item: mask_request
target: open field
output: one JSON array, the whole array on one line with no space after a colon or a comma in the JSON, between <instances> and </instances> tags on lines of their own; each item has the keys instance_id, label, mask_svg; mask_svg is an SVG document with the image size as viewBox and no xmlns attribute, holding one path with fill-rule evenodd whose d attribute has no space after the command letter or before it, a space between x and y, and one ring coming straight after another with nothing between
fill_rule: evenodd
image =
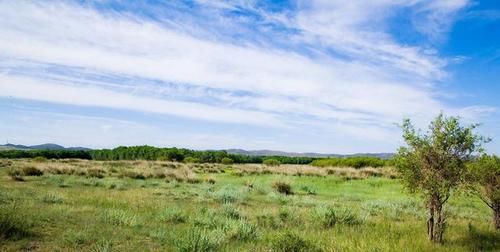
<instances>
[{"instance_id":1,"label":"open field","mask_svg":"<svg viewBox=\"0 0 500 252\"><path fill-rule=\"evenodd\" d=\"M491 227L491 211L478 199L458 193L453 195L446 210L450 214L444 245L436 245L427 240L423 202L418 196L406 194L394 171L389 168L321 168L304 165L284 165L271 167L251 165L189 164L153 161L137 161L31 160L18 160L0 160L0 226L4 231L8 226L10 231L0 242L0 250L13 251L23 250L48 251L284 251L363 251L498 251L500 247L500 234Z\"/></svg>"}]
</instances>

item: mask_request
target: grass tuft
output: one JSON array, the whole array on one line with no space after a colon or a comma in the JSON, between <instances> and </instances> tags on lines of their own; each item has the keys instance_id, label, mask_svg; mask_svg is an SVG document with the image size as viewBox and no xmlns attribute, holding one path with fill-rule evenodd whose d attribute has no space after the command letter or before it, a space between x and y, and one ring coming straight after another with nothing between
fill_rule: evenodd
<instances>
[{"instance_id":1,"label":"grass tuft","mask_svg":"<svg viewBox=\"0 0 500 252\"><path fill-rule=\"evenodd\" d=\"M292 187L290 183L289 182L278 180L280 181L277 181L273 182L272 187L278 192L282 194L289 195L293 194Z\"/></svg>"},{"instance_id":2,"label":"grass tuft","mask_svg":"<svg viewBox=\"0 0 500 252\"><path fill-rule=\"evenodd\" d=\"M17 205L13 204L6 205L0 206L0 240L5 239L15 240L25 238L33 235L31 230L32 226L30 222L30 217L25 215L21 209Z\"/></svg>"},{"instance_id":3,"label":"grass tuft","mask_svg":"<svg viewBox=\"0 0 500 252\"><path fill-rule=\"evenodd\" d=\"M272 251L279 252L316 252L323 251L311 241L307 240L296 234L291 232L280 233L272 242L271 245Z\"/></svg>"},{"instance_id":4,"label":"grass tuft","mask_svg":"<svg viewBox=\"0 0 500 252\"><path fill-rule=\"evenodd\" d=\"M181 239L177 240L176 245L178 251L183 252L206 252L219 251L219 250L225 239L225 235L222 231L218 230L212 231L202 230L198 228L191 228Z\"/></svg>"}]
</instances>

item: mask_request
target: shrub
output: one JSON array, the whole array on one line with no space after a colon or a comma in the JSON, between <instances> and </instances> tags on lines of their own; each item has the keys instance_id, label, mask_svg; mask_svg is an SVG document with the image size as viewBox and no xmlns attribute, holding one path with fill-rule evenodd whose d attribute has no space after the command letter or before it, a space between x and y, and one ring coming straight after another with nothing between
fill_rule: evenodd
<instances>
[{"instance_id":1,"label":"shrub","mask_svg":"<svg viewBox=\"0 0 500 252\"><path fill-rule=\"evenodd\" d=\"M44 174L43 171L35 167L32 166L22 167L22 173L26 176L42 176Z\"/></svg>"},{"instance_id":2,"label":"shrub","mask_svg":"<svg viewBox=\"0 0 500 252\"><path fill-rule=\"evenodd\" d=\"M224 158L222 158L221 163L226 165L230 165L234 163L233 159L226 157Z\"/></svg>"},{"instance_id":3,"label":"shrub","mask_svg":"<svg viewBox=\"0 0 500 252\"><path fill-rule=\"evenodd\" d=\"M263 159L263 164L267 166L277 166L281 165L281 162L279 160L275 159L265 159L264 161Z\"/></svg>"},{"instance_id":4,"label":"shrub","mask_svg":"<svg viewBox=\"0 0 500 252\"><path fill-rule=\"evenodd\" d=\"M31 225L28 221L30 217L23 215L21 210L15 205L4 205L0 207L0 240L5 239L19 239L31 236L32 234L31 229Z\"/></svg>"},{"instance_id":5,"label":"shrub","mask_svg":"<svg viewBox=\"0 0 500 252\"><path fill-rule=\"evenodd\" d=\"M278 192L282 194L289 195L293 194L292 188L290 184L290 183L283 181L275 181L274 183L273 181L272 187Z\"/></svg>"},{"instance_id":6,"label":"shrub","mask_svg":"<svg viewBox=\"0 0 500 252\"><path fill-rule=\"evenodd\" d=\"M224 241L225 234L218 230L210 232L196 228L192 228L188 233L184 235L183 239L177 240L176 245L177 249L181 252L207 252L218 251L220 247Z\"/></svg>"},{"instance_id":7,"label":"shrub","mask_svg":"<svg viewBox=\"0 0 500 252\"><path fill-rule=\"evenodd\" d=\"M298 235L291 232L286 232L278 235L277 238L272 241L271 245L272 251L279 252L310 252L323 251L312 242L303 238Z\"/></svg>"}]
</instances>

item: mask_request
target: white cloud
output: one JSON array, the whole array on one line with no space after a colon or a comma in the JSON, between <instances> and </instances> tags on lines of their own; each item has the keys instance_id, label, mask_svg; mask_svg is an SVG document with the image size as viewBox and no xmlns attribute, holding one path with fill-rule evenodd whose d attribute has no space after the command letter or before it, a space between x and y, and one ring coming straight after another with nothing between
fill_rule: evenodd
<instances>
[{"instance_id":1,"label":"white cloud","mask_svg":"<svg viewBox=\"0 0 500 252\"><path fill-rule=\"evenodd\" d=\"M271 44L237 43L220 42L215 33L208 37L190 35L179 27L171 27L182 24L182 13L174 21L162 16L162 23L119 12L105 12L65 2L0 1L0 52L1 68L6 70L0 74L0 95L47 102L150 112L225 123L239 123L272 127L301 127L311 119L310 125L320 131L324 125L335 123L338 134L359 135L368 132L378 141L385 139L395 131L390 127L407 115L423 121L441 110L454 111L460 110L439 101L434 94L439 90L432 84L448 75L443 69L447 61L427 47L411 46L398 43L385 29L386 21L397 8L416 8L416 12L426 14L417 17L417 28L428 27L431 33L444 33L454 20L446 16L466 6L467 1L448 1L438 4L415 0L339 1L298 1L296 13L274 14L258 8L251 1L247 3L199 1L215 13L238 6L259 13L269 22L298 30L298 33L275 39L282 41L288 39L294 49L299 44L315 53L309 54L299 50L282 49ZM77 68L80 75L39 71L38 75L8 70L28 65L36 69L48 64ZM127 77L128 83L103 78L96 81L88 76L94 73ZM175 89L147 84L147 79L191 87ZM200 31L190 23L189 34ZM206 99L214 99L216 104L207 104ZM109 124L103 124L100 129L110 129Z\"/></svg>"},{"instance_id":2,"label":"white cloud","mask_svg":"<svg viewBox=\"0 0 500 252\"><path fill-rule=\"evenodd\" d=\"M0 74L0 88L3 96L8 96L23 99L36 100L56 103L77 105L84 106L91 106L123 109L173 115L190 118L212 121L258 125L264 125L274 127L284 126L278 120L271 115L259 112L234 109L228 109L213 107L206 105L194 103L174 101L169 101L115 92L100 88L88 87L77 87L68 85L49 83L25 78L2 76Z\"/></svg>"}]
</instances>

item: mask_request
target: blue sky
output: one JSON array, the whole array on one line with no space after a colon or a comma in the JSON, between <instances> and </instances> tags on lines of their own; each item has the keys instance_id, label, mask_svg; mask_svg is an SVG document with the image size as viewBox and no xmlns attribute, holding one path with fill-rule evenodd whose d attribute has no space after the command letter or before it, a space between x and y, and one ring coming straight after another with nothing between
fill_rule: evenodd
<instances>
[{"instance_id":1,"label":"blue sky","mask_svg":"<svg viewBox=\"0 0 500 252\"><path fill-rule=\"evenodd\" d=\"M408 116L422 129L440 112L461 117L465 123L482 123L480 133L494 139L486 146L489 152L500 154L500 5L497 1L447 0L403 0L337 1L333 0L289 1L239 1L235 0L145 1L100 0L96 1L0 1L0 139L19 144L59 143L64 145L104 148L126 145L176 146L198 149L219 149L234 148L333 153L392 152L402 144L398 123Z\"/></svg>"}]
</instances>

